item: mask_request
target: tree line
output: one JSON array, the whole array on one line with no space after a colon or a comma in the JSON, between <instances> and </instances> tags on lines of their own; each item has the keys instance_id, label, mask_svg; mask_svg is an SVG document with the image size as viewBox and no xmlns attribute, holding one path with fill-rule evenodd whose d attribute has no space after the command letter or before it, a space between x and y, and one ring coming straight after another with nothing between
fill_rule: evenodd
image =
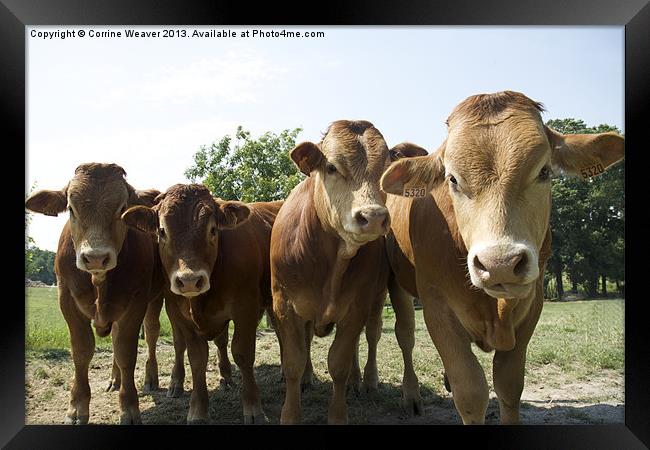
<instances>
[{"instance_id":1,"label":"tree line","mask_svg":"<svg viewBox=\"0 0 650 450\"><path fill-rule=\"evenodd\" d=\"M582 292L589 298L610 295L612 285L619 295L624 295L625 278L624 263L625 194L624 189L625 166L623 162L594 178L583 180L557 174L553 180L551 222L553 252L544 275L545 297L562 300L568 291ZM202 145L194 155L194 162L184 173L191 182L202 182L214 195L226 200L240 200L245 202L283 200L303 178L288 156L294 146L302 128L282 130L279 134L267 132L255 139L251 133L239 126L233 136L226 135L208 145ZM54 281L53 266L54 253L37 249L26 238L26 278L43 281L50 284ZM580 119L551 119L546 124L560 133L599 133L609 131L621 132L616 127L608 125L589 127Z\"/></svg>"}]
</instances>

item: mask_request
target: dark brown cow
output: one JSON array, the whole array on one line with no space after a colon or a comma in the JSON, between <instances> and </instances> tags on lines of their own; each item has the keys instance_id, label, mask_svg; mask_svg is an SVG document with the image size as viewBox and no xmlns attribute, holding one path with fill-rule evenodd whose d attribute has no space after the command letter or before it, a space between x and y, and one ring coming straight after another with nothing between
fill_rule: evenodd
<instances>
[{"instance_id":1,"label":"dark brown cow","mask_svg":"<svg viewBox=\"0 0 650 450\"><path fill-rule=\"evenodd\" d=\"M298 145L291 153L291 157L303 173L309 176L293 190L280 211L274 225L271 241L271 278L274 308L282 345L282 366L286 384L286 395L280 423L287 424L300 422L300 385L308 358L309 328L318 336L328 335L336 324L336 335L328 355L328 367L334 383L328 418L329 423L347 423L346 386L359 336L372 311L383 304L389 272L382 240L378 239L387 232L390 220L384 204L385 197L379 190L379 178L390 162L389 151L381 134L371 123L364 121L337 121L332 124L319 144L307 142Z\"/></svg>"},{"instance_id":2,"label":"dark brown cow","mask_svg":"<svg viewBox=\"0 0 650 450\"><path fill-rule=\"evenodd\" d=\"M456 407L465 424L484 423L488 399L488 388L483 370L471 350L472 341L485 351L495 350L493 365L494 385L499 401L501 424L517 423L524 376L526 349L541 312L543 303L542 275L551 251L551 235L549 225L551 198L551 167L572 174L601 172L624 156L624 139L614 133L587 135L562 135L543 125L540 105L519 93L507 91L470 97L457 106L448 119L448 136L438 151L429 156L401 160L391 165L382 178L382 189L391 194L387 201L392 221L387 243L391 266L401 287L422 301L427 328L443 362Z\"/></svg>"},{"instance_id":3,"label":"dark brown cow","mask_svg":"<svg viewBox=\"0 0 650 450\"><path fill-rule=\"evenodd\" d=\"M158 236L160 257L167 277L166 308L174 330L174 342L187 347L193 379L193 387L187 419L188 423L205 423L208 419L208 396L206 382L208 348L207 341L219 337L227 339L227 326L231 319L235 326L232 344L233 357L242 375L242 402L245 423L263 423L267 420L262 408L253 369L255 354L256 327L265 309L271 306L269 263L269 245L272 225L282 202L244 204L240 202L215 199L203 185L178 185L172 187L158 197L153 208L138 206L123 213L123 220L130 225ZM176 366L172 376L178 377L180 368Z\"/></svg>"},{"instance_id":4,"label":"dark brown cow","mask_svg":"<svg viewBox=\"0 0 650 450\"><path fill-rule=\"evenodd\" d=\"M59 304L69 329L75 372L69 407L64 421L69 424L86 424L89 418L90 388L88 380L88 369L96 346L91 324L91 319L99 336L111 334L114 354L113 379L108 389L119 387L121 415L120 424L140 424L141 420L134 378L139 331L149 304L151 309L145 324L149 354L145 378L146 388L155 388L159 382L155 357L155 345L159 331L158 314L162 304L163 286L155 250L155 243L148 234L129 229L120 219L120 215L130 206L151 204L158 191L135 191L124 179L125 171L115 164L88 163L80 165L66 187L59 191L40 190L26 199L26 208L32 211L53 216L68 210L70 216L62 231L55 259Z\"/></svg>"}]
</instances>

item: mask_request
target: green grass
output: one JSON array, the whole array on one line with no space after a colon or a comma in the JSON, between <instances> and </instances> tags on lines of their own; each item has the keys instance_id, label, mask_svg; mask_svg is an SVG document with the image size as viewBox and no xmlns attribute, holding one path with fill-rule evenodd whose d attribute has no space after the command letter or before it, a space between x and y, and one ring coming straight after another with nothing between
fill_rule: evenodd
<instances>
[{"instance_id":1,"label":"green grass","mask_svg":"<svg viewBox=\"0 0 650 450\"><path fill-rule=\"evenodd\" d=\"M537 368L551 366L570 372L577 378L583 378L605 369L622 371L624 367L624 300L597 300L560 303L545 303L541 317L529 344L526 371L534 376ZM28 288L26 300L26 346L28 351L36 351L43 359L57 359L69 355L69 333L56 298L56 288ZM427 350L427 356L415 362L416 368L428 372L436 379L441 377L439 357ZM422 349L431 345L421 311L416 311L416 341ZM161 314L161 342L172 343L171 325L164 309ZM384 308L384 334L392 334L394 325L394 311L390 308ZM395 365L395 382L401 379L401 359L397 353L395 357L383 362L383 366ZM484 367L489 371L492 355L474 349ZM111 349L110 337L95 339L99 351ZM266 320L262 319L259 328L265 328Z\"/></svg>"},{"instance_id":2,"label":"green grass","mask_svg":"<svg viewBox=\"0 0 650 450\"><path fill-rule=\"evenodd\" d=\"M26 292L26 350L31 351L36 351L47 359L56 359L69 354L70 345L67 325L58 304L56 287L50 288L43 288L27 287ZM173 343L171 324L163 306L160 317L161 328L159 342ZM97 350L111 350L110 336L103 338L95 336ZM266 319L264 317L257 328L266 329ZM230 322L230 335L232 335L234 323ZM141 339L141 343L145 341Z\"/></svg>"}]
</instances>

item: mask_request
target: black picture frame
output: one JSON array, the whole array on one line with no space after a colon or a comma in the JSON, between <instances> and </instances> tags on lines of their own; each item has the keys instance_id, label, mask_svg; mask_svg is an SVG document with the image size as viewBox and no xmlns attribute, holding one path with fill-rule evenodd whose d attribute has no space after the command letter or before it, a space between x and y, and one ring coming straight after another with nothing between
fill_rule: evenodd
<instances>
[{"instance_id":1,"label":"black picture frame","mask_svg":"<svg viewBox=\"0 0 650 450\"><path fill-rule=\"evenodd\" d=\"M309 5L283 6L273 3L173 1L149 0L136 2L120 0L0 0L0 72L2 96L1 110L5 141L3 180L9 193L11 218L21 209L19 185L27 192L26 179L9 183L8 178L21 176L12 154L19 148L26 149L25 106L26 25L119 25L209 24L382 25L625 25L625 82L626 194L633 206L641 203L640 195L648 190L638 180L644 181L647 113L650 102L650 7L647 0L612 1L600 0L571 0L547 2L524 0L474 1L470 0L389 2L383 1L313 3ZM341 441L321 441L317 438L353 431L380 439L385 433L399 440L406 438L415 445L452 445L459 448L472 444L500 448L636 449L650 447L650 344L649 326L644 311L641 271L647 246L641 234L647 222L637 208L628 208L626 235L627 298L633 299L625 305L625 425L434 427L301 427L294 439L297 445L332 446ZM230 428L161 426L129 427L100 426L78 427L25 425L25 342L24 335L25 311L18 292L21 281L20 264L5 264L5 285L15 285L14 289L4 290L0 353L0 385L1 397L0 443L7 448L110 448L134 446L136 440L146 439L147 445L157 442L169 443L179 439L187 445L215 445L242 444L250 439L260 439L271 445L290 442L274 440L281 433L296 433L295 428L267 427ZM18 261L24 253L19 241L10 237L6 261ZM7 236L18 235L18 220L7 222Z\"/></svg>"}]
</instances>

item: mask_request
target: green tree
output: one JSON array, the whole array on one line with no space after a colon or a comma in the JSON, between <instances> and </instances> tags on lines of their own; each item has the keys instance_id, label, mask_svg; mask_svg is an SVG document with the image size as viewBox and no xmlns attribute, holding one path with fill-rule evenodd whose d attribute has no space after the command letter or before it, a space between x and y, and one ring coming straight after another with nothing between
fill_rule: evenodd
<instances>
[{"instance_id":1,"label":"green tree","mask_svg":"<svg viewBox=\"0 0 650 450\"><path fill-rule=\"evenodd\" d=\"M548 270L552 272L557 285L557 296L561 299L563 291L562 274L564 270L574 286L581 285L590 297L596 296L599 282L601 282L601 293L606 295L606 281L608 277L619 284L624 281L624 222L625 218L624 187L625 168L623 163L619 163L599 176L586 180L562 176L554 180L552 190L551 228L553 236L553 253L548 265ZM546 124L555 130L565 134L587 134L611 131L620 132L616 127L604 124L589 128L582 120L568 118L551 120Z\"/></svg>"},{"instance_id":2,"label":"green tree","mask_svg":"<svg viewBox=\"0 0 650 450\"><path fill-rule=\"evenodd\" d=\"M252 138L250 132L239 126L233 138L228 134L208 146L201 146L194 156L194 164L185 171L185 176L193 182L201 181L214 195L227 200L240 200L245 202L283 200L303 177L289 158L289 153L295 146L296 139L302 129L285 130L278 134L267 132L257 139Z\"/></svg>"}]
</instances>

